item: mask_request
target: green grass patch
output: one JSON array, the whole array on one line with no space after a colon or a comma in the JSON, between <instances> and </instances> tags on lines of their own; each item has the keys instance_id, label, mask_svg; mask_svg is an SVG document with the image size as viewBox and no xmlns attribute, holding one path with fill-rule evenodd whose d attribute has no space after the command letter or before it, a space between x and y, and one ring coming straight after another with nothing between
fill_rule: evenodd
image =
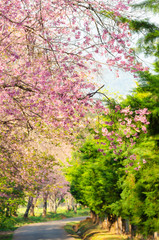
<instances>
[{"instance_id":1,"label":"green grass patch","mask_svg":"<svg viewBox=\"0 0 159 240\"><path fill-rule=\"evenodd\" d=\"M90 238L88 239L93 240L125 240L128 238L125 236L118 235L106 233L99 233L97 234L96 234Z\"/></svg>"},{"instance_id":2,"label":"green grass patch","mask_svg":"<svg viewBox=\"0 0 159 240\"><path fill-rule=\"evenodd\" d=\"M58 213L48 212L45 218L42 215L42 208L36 209L35 212L35 216L29 216L26 220L23 216L25 211L25 208L20 208L18 211L18 216L16 217L10 217L12 218L8 219L8 223L5 228L1 229L4 231L12 230L13 231L17 229L19 227L27 224L44 222L57 220L74 217L85 216L89 215L89 209L84 208L84 209L79 208L77 209L77 213L74 213L74 211L67 211L67 209L65 208L59 208L57 212ZM9 224L9 220L10 222L12 224ZM0 239L1 240L1 237Z\"/></svg>"},{"instance_id":3,"label":"green grass patch","mask_svg":"<svg viewBox=\"0 0 159 240\"><path fill-rule=\"evenodd\" d=\"M0 240L12 240L13 236L13 231L12 233L10 232L0 232Z\"/></svg>"},{"instance_id":4,"label":"green grass patch","mask_svg":"<svg viewBox=\"0 0 159 240\"><path fill-rule=\"evenodd\" d=\"M66 224L64 228L67 233L68 233L73 237L78 240L82 240L81 239L78 234L74 231L73 226L76 224L73 222L69 222L71 223Z\"/></svg>"}]
</instances>

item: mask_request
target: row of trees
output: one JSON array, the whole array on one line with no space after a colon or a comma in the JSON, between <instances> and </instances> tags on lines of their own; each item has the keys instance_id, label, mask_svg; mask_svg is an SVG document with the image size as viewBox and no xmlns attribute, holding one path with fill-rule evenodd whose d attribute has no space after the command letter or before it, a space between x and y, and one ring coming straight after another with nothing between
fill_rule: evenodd
<instances>
[{"instance_id":1,"label":"row of trees","mask_svg":"<svg viewBox=\"0 0 159 240\"><path fill-rule=\"evenodd\" d=\"M51 155L44 153L35 152L35 149L33 154L30 150L30 154L26 155L27 161L21 157L21 169L23 170L22 175L18 176L13 180L7 177L0 177L1 182L0 193L0 224L1 228L5 228L9 222L11 223L13 219L13 225L15 220L10 217L17 216L17 212L19 205L27 205L24 217L27 218L30 210L30 215L34 216L34 209L36 205L38 199L43 199L43 215L45 218L47 211L47 203L49 199L52 207L52 211L56 212L57 208L69 190L69 185L64 176L60 163ZM12 174L12 172L9 173Z\"/></svg>"},{"instance_id":2,"label":"row of trees","mask_svg":"<svg viewBox=\"0 0 159 240\"><path fill-rule=\"evenodd\" d=\"M158 26L145 20L140 21L138 20L129 21L126 17L122 17L123 22L127 22L132 30L144 35L139 41L139 49L148 55L155 57L154 68L153 73L148 71L138 73L139 82L137 88L125 99L120 104L121 109L129 106L127 113L132 111L131 116L134 116L134 111L136 114L138 108L143 109L147 108L152 112L147 116L149 123L146 128L142 126L143 133L138 131L137 139L132 138L132 134L129 128L125 140L125 148L121 145L119 137L117 146L112 149L110 147L110 138L114 138L114 135L100 134L100 128L104 127L99 124L99 117L107 126L107 130L114 125L115 136L121 135L120 131L119 122L125 124L129 127L132 122L129 118L128 113L123 123L122 111L114 111L120 107L116 102L111 100L106 103L109 105L110 110L108 115L98 116L98 138L94 127L90 128L91 133L83 145L74 155L73 166L68 173L71 184L71 192L78 202L88 206L91 210L94 222L98 223L107 219L108 223L107 226L109 230L116 221L119 228L119 218L128 219L131 224L132 235L138 232L144 239L153 236L154 232L157 232L159 228L159 183L158 179L159 173L158 157L159 151L158 147L159 125L159 70L159 46L158 42L159 36L159 30ZM147 0L136 6L145 10L148 9L158 14L158 3L153 1ZM131 135L131 144L127 144L129 136L127 135ZM118 152L115 158L114 150Z\"/></svg>"},{"instance_id":3,"label":"row of trees","mask_svg":"<svg viewBox=\"0 0 159 240\"><path fill-rule=\"evenodd\" d=\"M130 157L131 161L125 166L127 159L125 159L125 152L123 152L115 158L112 150L109 149L108 141L101 140L104 145L106 154L99 151L99 146L93 138L88 139L85 143L75 155L74 166L69 171L69 177L71 184L71 192L77 201L84 205L88 206L94 215L96 224L99 220L104 221L107 217L109 222L108 228L120 217L124 219L129 219L132 225L137 226L137 231L145 236L151 235L158 230L159 225L158 218L159 220L158 189L158 175L159 171L158 162L158 150L156 142L151 139L148 137L142 137L134 149Z\"/></svg>"}]
</instances>

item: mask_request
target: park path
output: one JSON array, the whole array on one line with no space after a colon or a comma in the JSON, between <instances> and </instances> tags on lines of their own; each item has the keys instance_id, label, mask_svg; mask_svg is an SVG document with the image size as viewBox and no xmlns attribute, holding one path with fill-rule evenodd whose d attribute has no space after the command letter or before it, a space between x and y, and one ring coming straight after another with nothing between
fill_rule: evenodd
<instances>
[{"instance_id":1,"label":"park path","mask_svg":"<svg viewBox=\"0 0 159 240\"><path fill-rule=\"evenodd\" d=\"M63 227L69 222L81 221L82 220L86 218L87 217L77 217L75 218L71 218L55 221L51 221L42 223L38 223L26 225L17 229L14 233L13 240L74 240L73 236L72 238L68 233L66 233Z\"/></svg>"}]
</instances>

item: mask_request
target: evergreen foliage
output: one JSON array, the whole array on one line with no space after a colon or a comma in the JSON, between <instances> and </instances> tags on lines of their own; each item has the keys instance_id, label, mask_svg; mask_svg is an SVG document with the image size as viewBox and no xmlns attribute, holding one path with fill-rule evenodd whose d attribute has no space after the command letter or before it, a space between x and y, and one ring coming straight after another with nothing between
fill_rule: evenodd
<instances>
[{"instance_id":1,"label":"evergreen foliage","mask_svg":"<svg viewBox=\"0 0 159 240\"><path fill-rule=\"evenodd\" d=\"M92 139L87 141L81 148L78 154L78 159L76 164L71 168L69 173L71 184L71 192L78 202L88 206L89 208L101 217L104 215L110 215L112 212L111 208L111 204L119 200L121 191L120 187L118 187L117 183L122 173L121 172L119 166L121 165L120 161L115 165L114 159L110 152L107 153L107 156L103 156L103 154L98 151L98 145Z\"/></svg>"}]
</instances>

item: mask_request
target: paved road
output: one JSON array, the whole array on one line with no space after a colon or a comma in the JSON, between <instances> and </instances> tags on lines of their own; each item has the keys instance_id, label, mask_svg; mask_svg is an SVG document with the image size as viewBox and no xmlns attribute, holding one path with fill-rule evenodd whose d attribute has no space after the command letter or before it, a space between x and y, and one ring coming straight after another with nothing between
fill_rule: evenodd
<instances>
[{"instance_id":1,"label":"paved road","mask_svg":"<svg viewBox=\"0 0 159 240\"><path fill-rule=\"evenodd\" d=\"M13 238L13 240L73 240L75 239L68 234L67 234L63 228L66 223L74 221L80 221L86 218L87 217L80 217L76 218L72 218L56 221L51 221L43 223L30 224L19 228L15 231Z\"/></svg>"}]
</instances>

